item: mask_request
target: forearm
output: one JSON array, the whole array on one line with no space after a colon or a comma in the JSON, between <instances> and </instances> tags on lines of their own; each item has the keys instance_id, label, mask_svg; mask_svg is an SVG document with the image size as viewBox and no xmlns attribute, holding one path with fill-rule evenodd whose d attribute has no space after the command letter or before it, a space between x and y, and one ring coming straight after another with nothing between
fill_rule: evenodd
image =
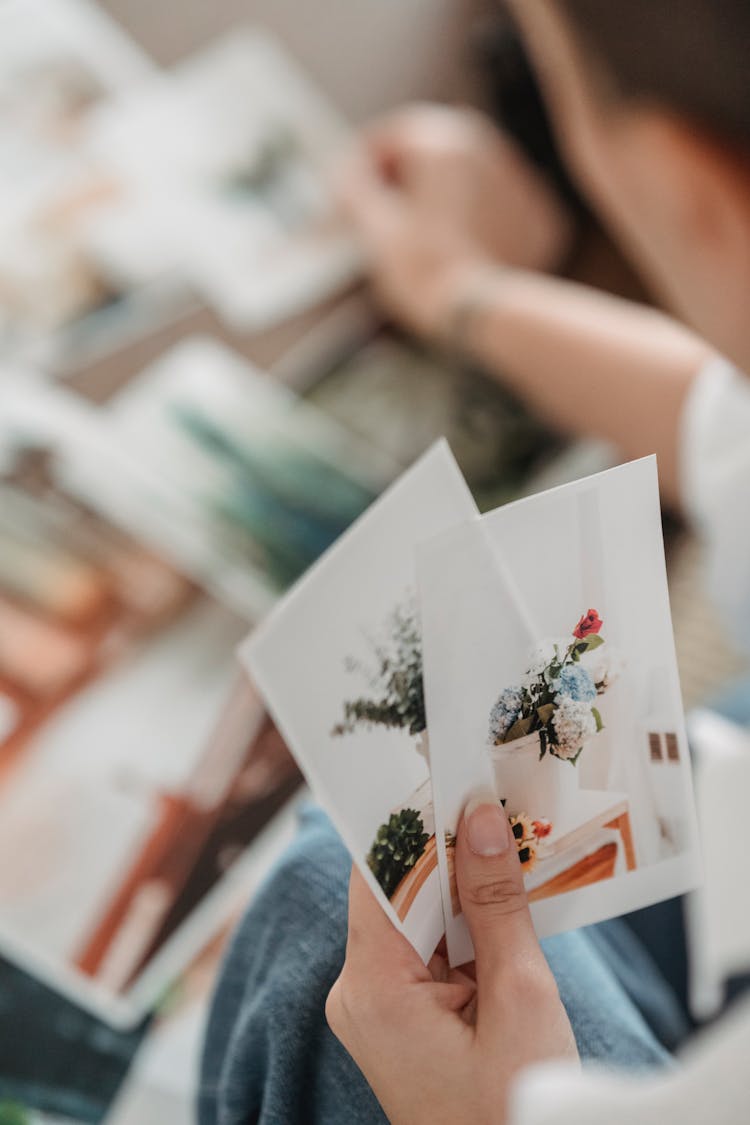
<instances>
[{"instance_id":1,"label":"forearm","mask_svg":"<svg viewBox=\"0 0 750 1125\"><path fill-rule=\"evenodd\" d=\"M528 405L557 428L578 435L592 435L614 441L627 458L657 453L663 493L671 504L680 503L679 438L681 412L691 382L712 353L706 344L663 314L577 285L538 274L498 269L466 279L463 295L456 296L446 327L455 344L522 397Z\"/></svg>"}]
</instances>

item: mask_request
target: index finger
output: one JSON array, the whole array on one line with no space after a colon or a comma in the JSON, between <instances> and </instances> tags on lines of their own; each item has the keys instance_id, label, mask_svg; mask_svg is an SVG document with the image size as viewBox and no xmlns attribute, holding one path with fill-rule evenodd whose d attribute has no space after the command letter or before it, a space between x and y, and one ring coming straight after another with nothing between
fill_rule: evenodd
<instances>
[{"instance_id":1,"label":"index finger","mask_svg":"<svg viewBox=\"0 0 750 1125\"><path fill-rule=\"evenodd\" d=\"M386 913L355 864L350 878L349 901L349 921L346 958L353 967L362 967L371 973L381 968L391 975L397 974L408 980L432 980L431 973L404 935L398 930Z\"/></svg>"}]
</instances>

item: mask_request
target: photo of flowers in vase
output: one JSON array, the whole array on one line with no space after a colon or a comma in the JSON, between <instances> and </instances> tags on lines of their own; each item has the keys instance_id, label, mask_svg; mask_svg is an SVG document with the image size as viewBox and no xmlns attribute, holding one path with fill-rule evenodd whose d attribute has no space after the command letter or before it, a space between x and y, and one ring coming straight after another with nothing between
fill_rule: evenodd
<instances>
[{"instance_id":1,"label":"photo of flowers in vase","mask_svg":"<svg viewBox=\"0 0 750 1125\"><path fill-rule=\"evenodd\" d=\"M604 623L597 610L590 607L580 618L569 636L545 642L536 647L519 682L503 689L490 710L487 749L492 771L493 788L509 817L525 877L535 871L539 860L552 855L560 836L565 836L580 815L581 793L576 768L585 749L603 732L605 726L598 703L619 676L623 665L616 652L605 645ZM617 818L613 807L611 823L616 821L624 839L630 840L629 812L624 807ZM528 888L536 901L556 892L559 885L552 881ZM452 887L451 894L453 910L461 911ZM596 869L597 879L604 869L614 874L614 865ZM445 844L449 850L456 842L449 834Z\"/></svg>"},{"instance_id":2,"label":"photo of flowers in vase","mask_svg":"<svg viewBox=\"0 0 750 1125\"><path fill-rule=\"evenodd\" d=\"M418 584L424 647L425 693L437 842L450 962L460 964L473 953L455 887L452 845L466 801L475 790L490 788L510 819L537 932L543 936L642 906L688 885L695 876L694 829L689 767L667 595L655 465L646 459L505 506L423 545L418 554Z\"/></svg>"},{"instance_id":3,"label":"photo of flowers in vase","mask_svg":"<svg viewBox=\"0 0 750 1125\"><path fill-rule=\"evenodd\" d=\"M582 657L597 650L605 643L600 631L603 623L595 609L589 609L581 618L573 631L572 640L564 647L554 641L552 654L541 648L537 651L523 683L504 689L493 707L490 717L489 739L493 745L510 745L536 733L540 760L548 753L575 766L587 740L604 728L601 715L594 703L607 689L609 681L605 670L597 680L587 666L581 663Z\"/></svg>"},{"instance_id":4,"label":"photo of flowers in vase","mask_svg":"<svg viewBox=\"0 0 750 1125\"><path fill-rule=\"evenodd\" d=\"M489 717L488 746L495 788L500 799L508 802L511 810L555 821L566 820L578 789L578 778L555 763L565 763L575 768L584 750L605 728L598 702L620 675L621 663L615 651L604 645L603 622L596 609L590 608L583 614L569 637L547 642L537 647L520 682L504 689L493 704Z\"/></svg>"}]
</instances>

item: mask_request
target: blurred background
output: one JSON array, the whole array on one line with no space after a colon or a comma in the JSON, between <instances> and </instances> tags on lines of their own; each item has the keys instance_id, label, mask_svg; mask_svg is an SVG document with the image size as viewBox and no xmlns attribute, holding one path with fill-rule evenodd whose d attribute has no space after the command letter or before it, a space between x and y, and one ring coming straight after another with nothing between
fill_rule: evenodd
<instances>
[{"instance_id":1,"label":"blurred background","mask_svg":"<svg viewBox=\"0 0 750 1125\"><path fill-rule=\"evenodd\" d=\"M409 338L382 317L368 290L362 254L332 202L328 169L364 121L415 98L468 102L489 112L547 175L575 218L576 239L560 271L610 292L646 300L650 297L589 214L561 166L522 48L501 8L478 0L310 0L302 16L295 0L185 0L157 5L141 0L5 0L0 5L0 973L0 1125L39 1121L190 1123L201 1032L213 978L233 923L293 831L294 807L304 794L297 768L235 660L235 645L345 527L437 437L446 434L482 509L612 464L618 451L554 435L486 375ZM698 704L741 668L702 598L700 549L676 521L667 520L671 594L686 705Z\"/></svg>"}]
</instances>

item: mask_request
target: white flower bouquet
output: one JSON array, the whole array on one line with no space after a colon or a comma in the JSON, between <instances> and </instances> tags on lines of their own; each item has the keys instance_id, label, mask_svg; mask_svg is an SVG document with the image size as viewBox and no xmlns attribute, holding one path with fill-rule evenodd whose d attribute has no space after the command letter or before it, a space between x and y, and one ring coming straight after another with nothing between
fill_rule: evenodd
<instances>
[{"instance_id":1,"label":"white flower bouquet","mask_svg":"<svg viewBox=\"0 0 750 1125\"><path fill-rule=\"evenodd\" d=\"M521 684L505 688L492 707L489 726L489 742L496 746L512 743L532 734L538 734L540 759L549 754L575 765L587 741L603 729L603 722L596 702L618 675L615 665L598 654L595 662L582 662L582 658L600 649L604 642L601 632L603 623L596 610L590 608L581 618L572 633L572 639L544 646L535 653Z\"/></svg>"}]
</instances>

